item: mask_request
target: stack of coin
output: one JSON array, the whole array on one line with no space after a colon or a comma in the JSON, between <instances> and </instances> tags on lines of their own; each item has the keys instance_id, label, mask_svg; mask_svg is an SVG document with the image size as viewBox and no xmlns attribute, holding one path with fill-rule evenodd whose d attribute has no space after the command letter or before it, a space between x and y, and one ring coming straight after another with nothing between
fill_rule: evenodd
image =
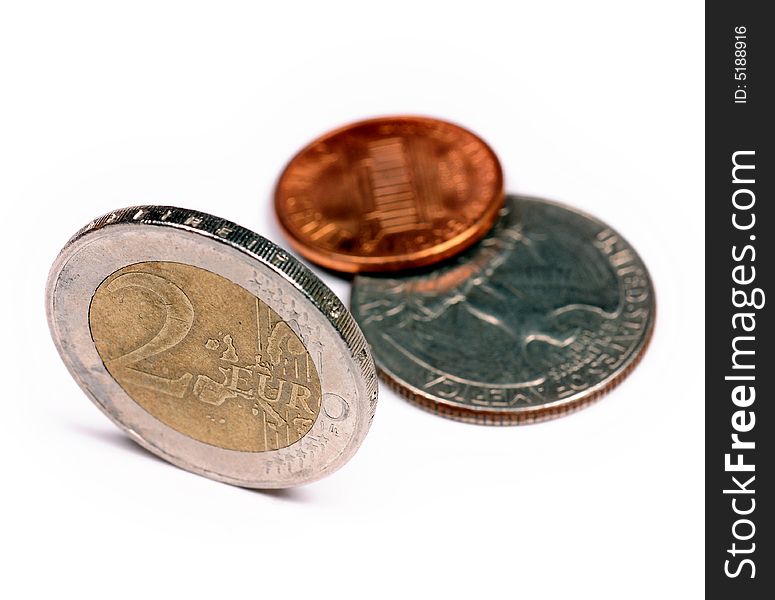
<instances>
[{"instance_id":1,"label":"stack of coin","mask_svg":"<svg viewBox=\"0 0 775 600\"><path fill-rule=\"evenodd\" d=\"M468 422L497 425L533 422L558 416L587 405L621 381L637 363L648 345L654 322L654 293L648 271L637 253L622 236L595 218L551 201L504 194L501 166L493 150L476 135L452 123L421 117L386 117L355 123L322 136L300 151L285 168L276 187L275 204L278 219L292 246L306 258L326 268L354 275L350 308L369 342L381 377L404 397L437 414Z\"/></svg>"},{"instance_id":2,"label":"stack of coin","mask_svg":"<svg viewBox=\"0 0 775 600\"><path fill-rule=\"evenodd\" d=\"M164 206L140 206L114 211L88 224L68 242L52 266L47 287L47 313L53 340L71 374L102 411L139 444L172 463L199 474L236 485L263 488L295 486L325 476L349 461L368 431L378 398L375 363L387 383L420 406L456 420L487 424L514 424L555 417L590 403L625 377L645 351L654 323L654 293L646 267L624 238L595 218L547 200L504 195L502 171L496 155L478 136L456 125L425 117L389 117L359 122L320 137L295 156L280 177L275 196L276 212L293 248L310 260L329 269L353 275L352 315L321 280L283 248L233 223L199 212Z\"/></svg>"}]
</instances>

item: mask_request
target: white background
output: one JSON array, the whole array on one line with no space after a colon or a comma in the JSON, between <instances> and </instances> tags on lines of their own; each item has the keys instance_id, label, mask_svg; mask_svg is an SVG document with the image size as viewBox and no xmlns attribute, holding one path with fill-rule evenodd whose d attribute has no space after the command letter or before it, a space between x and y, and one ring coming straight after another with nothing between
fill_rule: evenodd
<instances>
[{"instance_id":1,"label":"white background","mask_svg":"<svg viewBox=\"0 0 775 600\"><path fill-rule=\"evenodd\" d=\"M2 460L0 594L3 598L246 597L431 597L611 598L700 597L703 586L703 227L703 8L700 2L651 2L645 8L619 2L319 2L263 8L256 3L135 2L2 2L0 12L0 187L2 214ZM357 456L325 481L286 492L264 493L229 487L178 470L133 445L89 403L60 362L45 324L43 290L49 265L70 235L92 218L115 208L141 203L166 203L215 213L284 243L270 206L273 185L286 160L311 138L341 123L386 112L437 115L468 126L489 141L503 162L508 190L558 199L598 215L626 236L651 268L659 304L655 339L643 363L620 387L592 407L563 419L532 426L497 429L456 423L422 412L383 387L374 426ZM349 283L324 273L323 278L347 302Z\"/></svg>"}]
</instances>

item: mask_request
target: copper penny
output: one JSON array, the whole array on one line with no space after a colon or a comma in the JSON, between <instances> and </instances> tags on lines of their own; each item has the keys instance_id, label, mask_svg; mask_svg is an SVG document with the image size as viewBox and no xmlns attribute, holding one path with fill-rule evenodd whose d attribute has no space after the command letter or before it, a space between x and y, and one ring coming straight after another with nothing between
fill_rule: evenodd
<instances>
[{"instance_id":1,"label":"copper penny","mask_svg":"<svg viewBox=\"0 0 775 600\"><path fill-rule=\"evenodd\" d=\"M353 272L391 271L428 265L456 254L482 238L495 222L504 197L502 171L496 155L484 141L469 131L451 123L423 117L398 116L371 119L349 125L324 135L300 151L289 163L280 177L275 194L275 205L280 223L296 250L311 261L336 271Z\"/></svg>"}]
</instances>

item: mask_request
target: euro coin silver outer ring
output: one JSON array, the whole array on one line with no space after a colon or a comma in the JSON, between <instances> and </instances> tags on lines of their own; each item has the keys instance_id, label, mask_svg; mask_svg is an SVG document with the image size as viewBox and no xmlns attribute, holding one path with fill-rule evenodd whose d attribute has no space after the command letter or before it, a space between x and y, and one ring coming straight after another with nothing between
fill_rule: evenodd
<instances>
[{"instance_id":1,"label":"euro coin silver outer ring","mask_svg":"<svg viewBox=\"0 0 775 600\"><path fill-rule=\"evenodd\" d=\"M141 446L173 464L206 477L234 485L253 488L284 488L312 482L336 471L354 455L368 431L377 403L377 376L368 344L350 313L332 291L302 263L270 241L231 222L201 212L166 206L137 206L111 212L91 222L68 241L51 268L46 289L46 307L51 336L71 375L102 412ZM97 351L89 328L89 306L98 286L111 274L126 266L146 261L169 261L195 266L222 276L263 300L284 320L298 325L297 333L306 347L320 350L321 411L310 431L291 446L264 452L245 452L225 449L190 438L158 420L136 403L109 373Z\"/></svg>"}]
</instances>

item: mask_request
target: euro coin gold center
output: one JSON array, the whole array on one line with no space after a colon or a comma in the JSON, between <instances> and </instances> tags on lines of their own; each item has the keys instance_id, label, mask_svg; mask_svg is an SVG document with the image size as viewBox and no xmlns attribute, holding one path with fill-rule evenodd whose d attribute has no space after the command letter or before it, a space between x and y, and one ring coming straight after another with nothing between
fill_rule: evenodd
<instances>
[{"instance_id":1,"label":"euro coin gold center","mask_svg":"<svg viewBox=\"0 0 775 600\"><path fill-rule=\"evenodd\" d=\"M148 413L182 434L216 447L245 452L265 452L290 446L308 434L321 409L321 383L312 357L294 330L270 306L240 286L205 269L179 262L138 262L115 271L97 287L89 307L89 322L92 338L104 366L124 391Z\"/></svg>"}]
</instances>

